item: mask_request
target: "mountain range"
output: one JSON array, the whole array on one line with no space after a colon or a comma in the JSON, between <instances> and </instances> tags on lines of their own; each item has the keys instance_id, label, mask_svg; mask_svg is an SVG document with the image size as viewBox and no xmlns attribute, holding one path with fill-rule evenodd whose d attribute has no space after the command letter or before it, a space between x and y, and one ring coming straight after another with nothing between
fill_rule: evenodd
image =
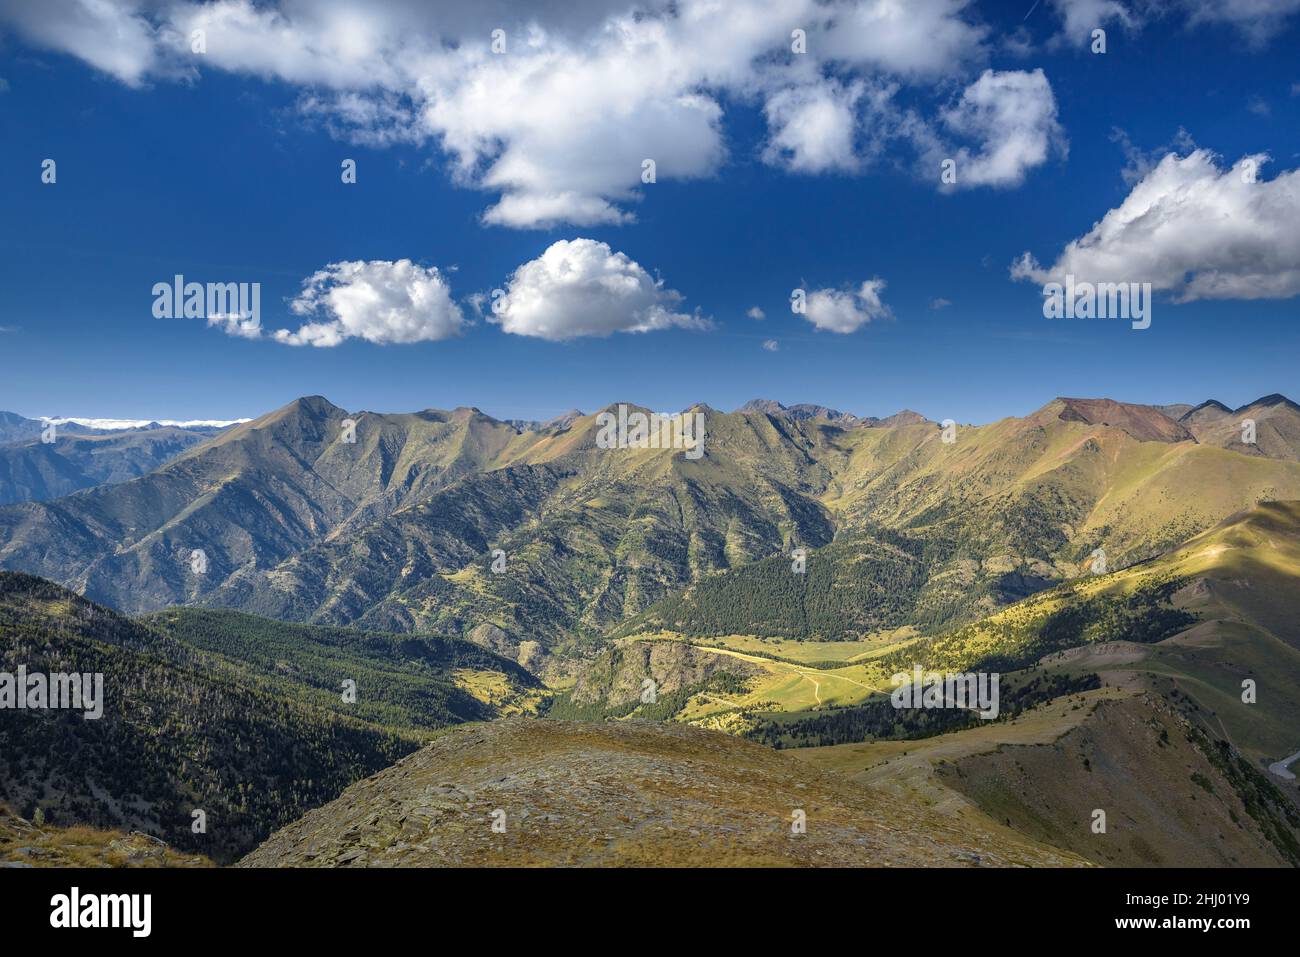
<instances>
[{"instance_id":1,"label":"mountain range","mask_svg":"<svg viewBox=\"0 0 1300 957\"><path fill-rule=\"evenodd\" d=\"M1300 671L1300 407L1275 394L1233 410L1214 402L1156 407L1100 398L1056 398L1031 414L976 426L904 412L881 419L757 400L730 414L704 407L703 455L676 448L603 448L599 415L574 412L544 423L498 421L473 408L394 414L346 411L315 395L210 435L166 428L0 445L20 458L103 454L80 472L88 487L42 502L14 483L0 514L0 666L104 672L116 711L99 723L60 713L34 731L21 714L0 711L0 817L32 853L53 853L28 824L97 828L91 845L114 847L113 830L154 833L193 862L269 864L698 863L744 830L735 863L1300 864L1300 799L1296 792ZM890 676L916 668L1002 673L1002 716L987 722L965 710L900 712L889 703ZM808 847L790 847L772 821L790 814L780 780L815 796L830 828ZM474 840L472 828L504 801L525 842L497 847ZM644 787L696 821L699 841L678 842L669 821L639 811ZM579 808L609 836L586 848L564 807ZM1111 807L1117 839L1091 840L1088 814ZM222 824L207 837L188 827L196 808ZM895 829L888 848L873 837L874 819ZM648 843L631 821L670 832Z\"/></svg>"},{"instance_id":2,"label":"mountain range","mask_svg":"<svg viewBox=\"0 0 1300 957\"><path fill-rule=\"evenodd\" d=\"M574 648L665 601L688 608L698 593L718 608L715 592L780 567L794 547L809 548L808 600L829 593L825 616L804 604L777 618L782 631L831 639L910 622L932 627L973 618L1078 571L1094 550L1103 547L1112 568L1152 557L1240 509L1270 498L1300 497L1300 463L1288 437L1300 434L1300 412L1286 400L1251 403L1263 448L1243 452L1222 426L1204 425L1205 407L1175 421L1156 408L1105 400L1057 399L1025 418L955 428L951 443L933 422L872 425L780 411L707 412L705 454L696 462L671 449L600 450L594 414L545 430L520 431L470 408L401 414L350 413L312 396L193 445L146 475L47 501L0 507L0 567L35 573L133 614L185 603L235 608L286 620L461 634L490 623L514 640L537 640L549 650ZM757 608L725 623L732 631L763 631L774 611ZM494 548L505 552L505 572L491 571ZM191 557L202 551L206 571L193 573Z\"/></svg>"}]
</instances>

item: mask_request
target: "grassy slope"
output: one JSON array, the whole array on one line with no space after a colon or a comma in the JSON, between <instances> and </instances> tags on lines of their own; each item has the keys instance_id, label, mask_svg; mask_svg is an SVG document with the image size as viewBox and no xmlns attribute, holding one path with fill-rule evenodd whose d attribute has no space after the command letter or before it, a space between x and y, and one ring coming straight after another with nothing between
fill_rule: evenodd
<instances>
[{"instance_id":1,"label":"grassy slope","mask_svg":"<svg viewBox=\"0 0 1300 957\"><path fill-rule=\"evenodd\" d=\"M0 867L143 867L209 867L213 863L202 855L179 852L144 834L100 829L79 825L64 827L24 820L8 807L0 803Z\"/></svg>"},{"instance_id":2,"label":"grassy slope","mask_svg":"<svg viewBox=\"0 0 1300 957\"><path fill-rule=\"evenodd\" d=\"M867 866L1078 865L1079 857L1047 848L983 817L956 821L930 809L810 768L781 754L735 738L688 727L627 722L599 724L551 721L507 721L449 732L427 748L346 791L340 798L279 832L241 862L241 866ZM807 814L807 833L791 834L791 813L798 808ZM505 811L505 833L493 833L491 813Z\"/></svg>"}]
</instances>

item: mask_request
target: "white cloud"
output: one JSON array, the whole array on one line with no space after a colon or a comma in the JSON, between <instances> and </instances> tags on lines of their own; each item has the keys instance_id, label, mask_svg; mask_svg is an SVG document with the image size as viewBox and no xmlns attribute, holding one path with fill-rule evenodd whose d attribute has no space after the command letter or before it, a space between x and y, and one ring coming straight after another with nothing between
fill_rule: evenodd
<instances>
[{"instance_id":1,"label":"white cloud","mask_svg":"<svg viewBox=\"0 0 1300 957\"><path fill-rule=\"evenodd\" d=\"M830 289L817 290L808 294L805 307L805 318L819 329L845 334L853 332L869 322L893 317L892 311L883 302L880 295L887 283L882 279L874 278L862 283L856 292Z\"/></svg>"},{"instance_id":2,"label":"white cloud","mask_svg":"<svg viewBox=\"0 0 1300 957\"><path fill-rule=\"evenodd\" d=\"M1261 45L1274 38L1300 10L1300 0L1050 0L1063 24L1059 39L1073 45L1087 44L1092 29L1117 24L1129 28L1140 28L1148 22L1166 17L1183 16L1189 26L1228 26L1235 29L1253 44Z\"/></svg>"},{"instance_id":3,"label":"white cloud","mask_svg":"<svg viewBox=\"0 0 1300 957\"><path fill-rule=\"evenodd\" d=\"M1090 44L1092 31L1097 28L1109 28L1112 24L1135 28L1139 22L1126 6L1118 0L1052 0L1052 6L1062 20L1061 40L1069 45L1084 46Z\"/></svg>"},{"instance_id":4,"label":"white cloud","mask_svg":"<svg viewBox=\"0 0 1300 957\"><path fill-rule=\"evenodd\" d=\"M254 316L242 316L234 314L215 314L207 317L207 326L219 328L228 335L241 338L254 339L260 339L263 331L260 323L260 317Z\"/></svg>"},{"instance_id":5,"label":"white cloud","mask_svg":"<svg viewBox=\"0 0 1300 957\"><path fill-rule=\"evenodd\" d=\"M1300 0L1182 0L1182 5L1187 12L1192 25L1224 23L1235 27L1252 43L1263 44L1285 27L1290 19L1300 12Z\"/></svg>"},{"instance_id":6,"label":"white cloud","mask_svg":"<svg viewBox=\"0 0 1300 957\"><path fill-rule=\"evenodd\" d=\"M951 301L945 298L939 297L932 300L929 307L933 310L938 310L952 305Z\"/></svg>"},{"instance_id":7,"label":"white cloud","mask_svg":"<svg viewBox=\"0 0 1300 957\"><path fill-rule=\"evenodd\" d=\"M763 349L770 352L775 352L779 351L779 345L777 341L773 339L768 339L763 341L762 346Z\"/></svg>"},{"instance_id":8,"label":"white cloud","mask_svg":"<svg viewBox=\"0 0 1300 957\"><path fill-rule=\"evenodd\" d=\"M299 316L324 316L321 320L306 323L295 331L283 329L273 332L274 340L291 345L335 346L352 337L379 344L406 343L443 340L458 335L466 323L461 309L451 298L449 284L436 267L422 267L407 259L395 261L347 261L330 264L305 280L300 294L289 306Z\"/></svg>"},{"instance_id":9,"label":"white cloud","mask_svg":"<svg viewBox=\"0 0 1300 957\"><path fill-rule=\"evenodd\" d=\"M228 420L192 420L146 419L93 418L79 417L42 417L43 420L59 425L67 423L73 423L89 428L107 431L116 431L141 428L154 424L182 428L222 428L251 421L247 418Z\"/></svg>"},{"instance_id":10,"label":"white cloud","mask_svg":"<svg viewBox=\"0 0 1300 957\"><path fill-rule=\"evenodd\" d=\"M70 54L132 87L140 86L147 75L156 72L172 73L162 63L161 28L140 11L138 3L109 0L54 0L38 3L10 0L0 5L0 20L6 21L31 43Z\"/></svg>"},{"instance_id":11,"label":"white cloud","mask_svg":"<svg viewBox=\"0 0 1300 957\"><path fill-rule=\"evenodd\" d=\"M586 336L604 337L616 332L646 332L676 327L707 329L711 323L697 315L676 311L683 297L622 253L613 252L606 243L580 238L554 242L540 257L518 267L506 283L505 296L496 300L490 316L507 333L560 341Z\"/></svg>"},{"instance_id":12,"label":"white cloud","mask_svg":"<svg viewBox=\"0 0 1300 957\"><path fill-rule=\"evenodd\" d=\"M1267 181L1257 171L1268 158L1263 154L1241 158L1232 168L1221 169L1214 153L1199 148L1183 158L1171 152L1150 170L1117 208L1111 210L1083 236L1070 242L1053 266L1043 268L1027 251L1012 268L1012 277L1046 284L1072 274L1078 282L1151 282L1154 289L1170 292L1176 300L1287 298L1300 294L1300 170L1292 170Z\"/></svg>"},{"instance_id":13,"label":"white cloud","mask_svg":"<svg viewBox=\"0 0 1300 957\"><path fill-rule=\"evenodd\" d=\"M437 149L455 183L495 194L482 219L490 224L521 228L624 223L634 219L644 159L654 159L660 182L713 176L727 160L723 103L760 105L771 122L765 154L770 161L804 173L861 171L897 134L893 92L906 87L921 114L936 107L955 79L988 58L991 33L970 0L643 0L587 0L578 3L488 4L386 0L162 2L158 0L0 0L0 18L31 43L69 53L135 87L155 78L193 77L211 69L250 75L299 87L298 112L333 135L373 146L422 143ZM808 52L792 54L790 32L796 26L807 31ZM206 32L206 53L190 53L190 34L198 28ZM491 32L506 30L506 53L491 52Z\"/></svg>"},{"instance_id":14,"label":"white cloud","mask_svg":"<svg viewBox=\"0 0 1300 957\"><path fill-rule=\"evenodd\" d=\"M945 137L956 141L937 155L970 161L957 187L1016 185L1060 141L1051 89L1039 74L984 74L953 112L934 118L939 100L997 47L1028 51L1030 41L1018 25L1013 33L989 30L972 0L662 0L466 4L449 0L212 0L0 0L0 21L34 45L68 53L136 88L153 79L191 78L211 69L251 75L300 87L299 112L337 136L369 145L428 144L439 149L455 182L495 194L483 221L518 228L627 223L634 218L643 159L655 159L660 180L711 177L727 162L723 103L759 104L770 121L766 160L802 173L861 172L888 143L922 150L926 177ZM1262 43L1300 14L1300 0L1049 0L1065 36L1083 43L1093 24L1141 26L1160 17L1231 27ZM792 55L789 32L795 24L807 31L807 53ZM493 28L506 30L507 51L496 56L489 47ZM190 32L206 31L206 53L190 53ZM901 113L891 101L905 89L910 109Z\"/></svg>"},{"instance_id":15,"label":"white cloud","mask_svg":"<svg viewBox=\"0 0 1300 957\"><path fill-rule=\"evenodd\" d=\"M966 18L966 11L973 5L967 0L873 0L859 3L832 4L833 25L817 46L829 59L869 66L891 74L945 75L964 62L978 56L989 30Z\"/></svg>"},{"instance_id":16,"label":"white cloud","mask_svg":"<svg viewBox=\"0 0 1300 957\"><path fill-rule=\"evenodd\" d=\"M781 165L795 172L819 173L837 169L852 170L859 164L853 147L857 124L856 104L861 95L860 83L846 87L832 81L822 82L781 90L768 99L764 111L773 134L764 152L764 160L773 165Z\"/></svg>"},{"instance_id":17,"label":"white cloud","mask_svg":"<svg viewBox=\"0 0 1300 957\"><path fill-rule=\"evenodd\" d=\"M979 142L974 151L964 146L954 151L941 149L937 143L930 147L931 164L937 171L941 152L955 160L955 187L959 189L977 186L1009 187L1019 185L1029 170L1045 163L1053 152L1065 153L1064 134L1057 120L1057 105L1050 85L1041 68L1031 72L987 70L963 92L957 104L942 113L943 124L948 130Z\"/></svg>"},{"instance_id":18,"label":"white cloud","mask_svg":"<svg viewBox=\"0 0 1300 957\"><path fill-rule=\"evenodd\" d=\"M634 220L633 216L602 198L569 191L554 193L508 193L497 203L484 213L483 219L485 223L521 228L548 228L565 223L582 226L622 224Z\"/></svg>"},{"instance_id":19,"label":"white cloud","mask_svg":"<svg viewBox=\"0 0 1300 957\"><path fill-rule=\"evenodd\" d=\"M757 306L754 306L747 310L746 315L749 318L756 321L762 321L766 318L764 310Z\"/></svg>"},{"instance_id":20,"label":"white cloud","mask_svg":"<svg viewBox=\"0 0 1300 957\"><path fill-rule=\"evenodd\" d=\"M870 85L863 81L847 83L824 79L811 83L784 88L770 96L763 107L771 135L762 155L765 162L799 173L819 174L834 171L854 172L878 154L891 134L897 113L890 101L898 88L896 84Z\"/></svg>"},{"instance_id":21,"label":"white cloud","mask_svg":"<svg viewBox=\"0 0 1300 957\"><path fill-rule=\"evenodd\" d=\"M1134 145L1125 131L1118 128L1112 129L1111 140L1119 145L1126 159L1126 163L1120 174L1125 184L1131 187L1149 174L1164 157L1171 153L1190 153L1197 148L1193 138L1186 129L1180 127L1170 142L1154 149L1145 151Z\"/></svg>"}]
</instances>

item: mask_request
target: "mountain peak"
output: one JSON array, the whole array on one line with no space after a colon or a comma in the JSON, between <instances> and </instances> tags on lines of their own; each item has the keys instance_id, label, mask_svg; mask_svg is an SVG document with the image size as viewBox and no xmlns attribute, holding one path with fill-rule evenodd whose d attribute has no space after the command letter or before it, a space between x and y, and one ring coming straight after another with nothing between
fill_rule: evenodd
<instances>
[{"instance_id":1,"label":"mountain peak","mask_svg":"<svg viewBox=\"0 0 1300 957\"><path fill-rule=\"evenodd\" d=\"M1028 418L1028 421L1041 424L1052 419L1118 428L1139 441L1160 441L1165 442L1196 441L1191 432L1156 407L1122 402L1104 398L1087 398L1059 397Z\"/></svg>"},{"instance_id":2,"label":"mountain peak","mask_svg":"<svg viewBox=\"0 0 1300 957\"><path fill-rule=\"evenodd\" d=\"M909 409L903 409L893 414L874 422L875 427L889 428L928 423L930 420L922 414Z\"/></svg>"},{"instance_id":3,"label":"mountain peak","mask_svg":"<svg viewBox=\"0 0 1300 957\"><path fill-rule=\"evenodd\" d=\"M1213 425L1233 414L1233 410L1215 399L1209 399L1186 411L1177 418L1178 422L1186 425L1191 428L1207 425Z\"/></svg>"},{"instance_id":4,"label":"mountain peak","mask_svg":"<svg viewBox=\"0 0 1300 957\"><path fill-rule=\"evenodd\" d=\"M858 416L835 409L811 403L801 403L788 406L771 399L754 399L737 409L738 413L755 412L775 416L782 416L796 420L820 418L843 424L855 424L861 421Z\"/></svg>"},{"instance_id":5,"label":"mountain peak","mask_svg":"<svg viewBox=\"0 0 1300 957\"><path fill-rule=\"evenodd\" d=\"M782 413L786 411L786 407L777 401L769 399L751 399L735 411L742 413L749 412L757 412L774 415Z\"/></svg>"},{"instance_id":6,"label":"mountain peak","mask_svg":"<svg viewBox=\"0 0 1300 957\"><path fill-rule=\"evenodd\" d=\"M343 410L336 406L323 396L317 395L311 395L296 398L270 415L289 414L305 414L314 417L325 417L335 412L343 412Z\"/></svg>"},{"instance_id":7,"label":"mountain peak","mask_svg":"<svg viewBox=\"0 0 1300 957\"><path fill-rule=\"evenodd\" d=\"M1299 405L1280 393L1274 393L1259 398L1234 410L1238 413L1251 408L1283 406L1296 411L1300 411Z\"/></svg>"}]
</instances>

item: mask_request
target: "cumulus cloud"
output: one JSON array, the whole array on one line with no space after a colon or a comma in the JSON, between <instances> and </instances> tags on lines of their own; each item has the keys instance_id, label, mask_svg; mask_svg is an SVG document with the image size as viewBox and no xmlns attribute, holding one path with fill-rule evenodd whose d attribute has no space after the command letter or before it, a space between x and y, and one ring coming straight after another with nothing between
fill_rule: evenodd
<instances>
[{"instance_id":1,"label":"cumulus cloud","mask_svg":"<svg viewBox=\"0 0 1300 957\"><path fill-rule=\"evenodd\" d=\"M779 91L767 100L765 112L772 134L764 153L764 160L773 165L782 165L796 172L819 173L837 169L854 170L858 164L854 143L857 126L856 105L862 94L861 84L842 85L831 80Z\"/></svg>"},{"instance_id":2,"label":"cumulus cloud","mask_svg":"<svg viewBox=\"0 0 1300 957\"><path fill-rule=\"evenodd\" d=\"M764 310L757 306L754 306L747 310L746 315L749 318L756 321L762 321L766 318Z\"/></svg>"},{"instance_id":3,"label":"cumulus cloud","mask_svg":"<svg viewBox=\"0 0 1300 957\"><path fill-rule=\"evenodd\" d=\"M1057 120L1057 105L1050 85L1041 68L1031 72L987 70L964 91L956 104L942 113L942 121L947 130L977 141L975 150L963 146L952 152L931 145L932 163L942 151L955 160L955 189L982 186L1005 187L1020 185L1029 170L1045 163L1052 153L1065 153L1064 134Z\"/></svg>"},{"instance_id":4,"label":"cumulus cloud","mask_svg":"<svg viewBox=\"0 0 1300 957\"><path fill-rule=\"evenodd\" d=\"M805 307L805 318L819 329L844 334L851 333L869 322L893 317L892 310L881 300L881 293L887 283L882 279L874 278L863 283L856 291L825 289L813 291L807 295Z\"/></svg>"},{"instance_id":5,"label":"cumulus cloud","mask_svg":"<svg viewBox=\"0 0 1300 957\"><path fill-rule=\"evenodd\" d=\"M1051 0L1051 4L1062 21L1061 40L1067 44L1082 46L1090 43L1092 31L1097 28L1108 28L1113 24L1128 27L1135 27L1139 21L1120 0Z\"/></svg>"},{"instance_id":6,"label":"cumulus cloud","mask_svg":"<svg viewBox=\"0 0 1300 957\"><path fill-rule=\"evenodd\" d=\"M7 22L30 43L70 54L132 87L139 87L150 73L175 73L163 63L164 27L151 21L139 8L139 3L110 0L95 2L79 2L68 0L38 3L9 0L0 5L0 19Z\"/></svg>"},{"instance_id":7,"label":"cumulus cloud","mask_svg":"<svg viewBox=\"0 0 1300 957\"><path fill-rule=\"evenodd\" d=\"M777 340L771 339L763 340L762 347L765 351L774 352L779 351L779 345Z\"/></svg>"},{"instance_id":8,"label":"cumulus cloud","mask_svg":"<svg viewBox=\"0 0 1300 957\"><path fill-rule=\"evenodd\" d=\"M329 264L304 281L302 292L289 304L292 312L303 317L322 317L304 324L296 330L279 329L272 334L276 341L291 345L336 346L348 339L357 338L377 344L406 343L443 340L458 335L466 323L461 308L452 299L448 282L436 267L422 267L407 259L395 261L346 261Z\"/></svg>"},{"instance_id":9,"label":"cumulus cloud","mask_svg":"<svg viewBox=\"0 0 1300 957\"><path fill-rule=\"evenodd\" d=\"M485 223L519 228L626 223L635 217L644 159L655 160L657 181L713 176L728 159L723 104L758 105L770 123L764 154L768 161L801 173L861 172L888 142L910 149L891 98L905 88L923 126L955 82L988 58L992 34L968 0L714 0L586 0L582 3L480 4L394 0L151 2L144 0L0 0L0 19L32 44L67 52L134 87L154 78L192 77L215 69L298 86L298 113L336 136L372 146L421 143L436 150L454 183L494 194L482 216ZM807 52L791 52L791 29L806 30ZM189 41L194 30L205 32L206 53L192 54ZM505 52L492 52L492 31L504 29Z\"/></svg>"},{"instance_id":10,"label":"cumulus cloud","mask_svg":"<svg viewBox=\"0 0 1300 957\"><path fill-rule=\"evenodd\" d=\"M1063 24L1059 39L1071 44L1083 45L1088 42L1092 29L1116 24L1129 28L1139 28L1151 21L1161 18L1181 18L1190 26L1227 26L1234 29L1253 44L1262 45L1272 39L1300 10L1300 0L1051 0L1051 4Z\"/></svg>"},{"instance_id":11,"label":"cumulus cloud","mask_svg":"<svg viewBox=\"0 0 1300 957\"><path fill-rule=\"evenodd\" d=\"M769 138L763 153L764 162L798 173L818 174L836 171L855 172L877 157L891 137L896 136L901 114L891 101L900 86L893 83L842 82L832 79L821 79L814 82L785 88L768 97L764 109L769 128Z\"/></svg>"},{"instance_id":12,"label":"cumulus cloud","mask_svg":"<svg viewBox=\"0 0 1300 957\"><path fill-rule=\"evenodd\" d=\"M604 337L616 332L647 332L675 327L707 329L711 323L698 315L676 311L683 297L621 252L613 252L607 244L589 239L559 240L546 249L540 257L518 267L506 283L504 295L494 300L490 318L508 333L557 341L587 336Z\"/></svg>"},{"instance_id":13,"label":"cumulus cloud","mask_svg":"<svg viewBox=\"0 0 1300 957\"><path fill-rule=\"evenodd\" d=\"M1240 31L1249 41L1258 45L1264 44L1285 27L1291 19L1300 12L1300 0L1182 0L1181 6L1186 10L1191 24L1228 24Z\"/></svg>"},{"instance_id":14,"label":"cumulus cloud","mask_svg":"<svg viewBox=\"0 0 1300 957\"><path fill-rule=\"evenodd\" d=\"M255 339L261 338L263 330L258 316L230 314L214 314L207 317L207 325L211 328L219 328L228 335L240 338Z\"/></svg>"},{"instance_id":15,"label":"cumulus cloud","mask_svg":"<svg viewBox=\"0 0 1300 957\"><path fill-rule=\"evenodd\" d=\"M987 27L967 19L966 12L971 0L877 0L863 3L840 3L832 5L833 25L818 45L829 59L872 67L892 74L911 75L932 75L948 73L956 66L978 55L989 32Z\"/></svg>"},{"instance_id":16,"label":"cumulus cloud","mask_svg":"<svg viewBox=\"0 0 1300 957\"><path fill-rule=\"evenodd\" d=\"M1244 157L1230 168L1221 168L1215 153L1199 148L1186 156L1169 153L1145 175L1117 208L1111 210L1083 236L1070 242L1053 265L1044 268L1027 252L1012 266L1012 277L1046 283L1074 275L1076 282L1150 282L1155 290L1169 291L1176 300L1288 298L1300 293L1300 170L1291 170L1266 181L1258 171L1269 157L1262 154Z\"/></svg>"}]
</instances>

